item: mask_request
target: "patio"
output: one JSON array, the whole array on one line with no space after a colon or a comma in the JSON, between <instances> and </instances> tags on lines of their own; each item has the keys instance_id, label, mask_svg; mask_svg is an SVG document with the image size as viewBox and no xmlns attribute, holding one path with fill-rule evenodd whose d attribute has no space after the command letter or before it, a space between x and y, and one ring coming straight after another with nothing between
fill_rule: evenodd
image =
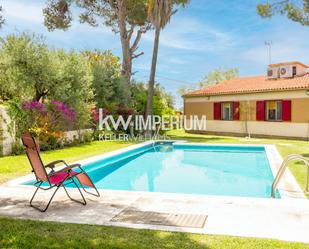
<instances>
[{"instance_id":1,"label":"patio","mask_svg":"<svg viewBox=\"0 0 309 249\"><path fill-rule=\"evenodd\" d=\"M0 186L0 215L26 219L30 219L71 223L116 226L134 228L155 229L167 231L174 231L207 234L214 234L276 239L290 241L309 242L309 239L306 232L309 230L309 204L307 199L301 198L268 199L258 198L246 198L190 195L136 192L117 191L107 190L100 191L102 197L98 198L94 198L87 196L87 206L83 206L73 202L68 199L63 190L60 191L51 205L49 210L43 214L30 207L28 202L33 192L33 188L28 186ZM156 212L164 214L167 213L207 215L207 219L203 228L197 228L173 226L165 226L153 224L140 224L140 222L120 222L111 220L125 209ZM39 196L43 200L47 200L46 196Z\"/></svg>"}]
</instances>

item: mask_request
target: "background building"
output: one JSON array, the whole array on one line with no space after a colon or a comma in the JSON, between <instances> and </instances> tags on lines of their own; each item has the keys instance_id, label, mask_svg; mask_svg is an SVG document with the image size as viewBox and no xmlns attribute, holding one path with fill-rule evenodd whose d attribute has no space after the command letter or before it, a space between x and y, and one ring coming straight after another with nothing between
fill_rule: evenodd
<instances>
[{"instance_id":1,"label":"background building","mask_svg":"<svg viewBox=\"0 0 309 249\"><path fill-rule=\"evenodd\" d=\"M184 100L184 111L186 116L193 115L207 115L207 130L198 132L205 133L235 135L272 136L308 139L309 135L309 74L307 71L308 66L299 62L286 62L284 63L272 64L268 66L267 76L247 77L242 77L223 82L206 88L188 93L183 96Z\"/></svg>"}]
</instances>

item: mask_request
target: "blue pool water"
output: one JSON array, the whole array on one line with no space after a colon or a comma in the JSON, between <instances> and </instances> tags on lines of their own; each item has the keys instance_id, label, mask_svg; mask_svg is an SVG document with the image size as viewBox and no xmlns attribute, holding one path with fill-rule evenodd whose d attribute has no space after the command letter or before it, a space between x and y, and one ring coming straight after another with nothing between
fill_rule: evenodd
<instances>
[{"instance_id":1,"label":"blue pool water","mask_svg":"<svg viewBox=\"0 0 309 249\"><path fill-rule=\"evenodd\" d=\"M191 194L214 195L234 196L257 197L271 197L271 185L273 181L273 177L265 151L264 147L219 146L195 145L169 145L146 146L116 156L83 166L99 189L126 190L154 192L180 193Z\"/></svg>"}]
</instances>

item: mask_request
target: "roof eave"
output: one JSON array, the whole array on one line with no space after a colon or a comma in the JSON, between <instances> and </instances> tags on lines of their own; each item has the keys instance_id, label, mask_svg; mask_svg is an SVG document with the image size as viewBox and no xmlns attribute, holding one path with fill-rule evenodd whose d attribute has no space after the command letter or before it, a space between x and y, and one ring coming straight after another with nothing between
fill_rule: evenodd
<instances>
[{"instance_id":1,"label":"roof eave","mask_svg":"<svg viewBox=\"0 0 309 249\"><path fill-rule=\"evenodd\" d=\"M209 96L214 96L231 95L243 94L254 93L261 93L275 92L288 91L305 90L309 90L309 86L305 87L298 87L286 89L278 89L260 90L245 91L231 92L213 93L206 93L194 95L184 95L181 97L186 98L202 97Z\"/></svg>"}]
</instances>

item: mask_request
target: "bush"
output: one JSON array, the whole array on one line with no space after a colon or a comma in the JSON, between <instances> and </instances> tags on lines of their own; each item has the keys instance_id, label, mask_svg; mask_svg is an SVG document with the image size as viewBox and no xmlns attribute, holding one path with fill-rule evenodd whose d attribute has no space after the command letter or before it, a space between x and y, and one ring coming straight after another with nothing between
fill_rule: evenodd
<instances>
[{"instance_id":1,"label":"bush","mask_svg":"<svg viewBox=\"0 0 309 249\"><path fill-rule=\"evenodd\" d=\"M90 114L87 110L89 106L93 105L93 91L92 87L93 79L93 73L90 65L85 56L73 51L68 52L60 49L57 50L49 48L41 37L33 34L21 33L23 34L12 34L0 40L0 100L14 102L17 104L14 109L12 120L18 119L19 123L23 128L27 127L30 119L31 123L42 121L41 117L44 112L51 111L55 114L56 120L52 120L51 116L48 117L52 126L61 126L61 129L55 127L54 130L60 130L64 127L61 118L66 118L73 114L75 117L71 116L74 120L74 127L66 125L66 129L82 129L89 126ZM34 127L45 129L44 124L39 123ZM24 116L25 109L33 114L31 116L28 112L28 117ZM57 108L61 115L59 119L57 112ZM23 108L21 108L21 102L25 102ZM23 118L25 124L21 124ZM75 112L71 112L70 107ZM17 132L25 131L22 129Z\"/></svg>"},{"instance_id":2,"label":"bush","mask_svg":"<svg viewBox=\"0 0 309 249\"><path fill-rule=\"evenodd\" d=\"M44 151L52 150L57 149L64 147L64 140L63 138L51 133L47 133L45 134L39 134L41 135L37 137L40 147L41 150Z\"/></svg>"},{"instance_id":3,"label":"bush","mask_svg":"<svg viewBox=\"0 0 309 249\"><path fill-rule=\"evenodd\" d=\"M71 107L61 101L55 100L48 102L44 104L37 101L26 101L21 103L19 100L9 101L9 114L15 122L17 139L20 138L23 132L28 131L38 139L42 150L47 150L60 148L66 145L67 143L64 139L64 132L76 128L76 113Z\"/></svg>"},{"instance_id":4,"label":"bush","mask_svg":"<svg viewBox=\"0 0 309 249\"><path fill-rule=\"evenodd\" d=\"M23 145L19 142L21 141L15 141L12 145L12 154L15 155L19 155L24 154L25 150L24 152L24 148Z\"/></svg>"},{"instance_id":5,"label":"bush","mask_svg":"<svg viewBox=\"0 0 309 249\"><path fill-rule=\"evenodd\" d=\"M87 143L89 143L93 141L94 137L94 133L89 131L87 131L83 133L82 136L82 142Z\"/></svg>"}]
</instances>

